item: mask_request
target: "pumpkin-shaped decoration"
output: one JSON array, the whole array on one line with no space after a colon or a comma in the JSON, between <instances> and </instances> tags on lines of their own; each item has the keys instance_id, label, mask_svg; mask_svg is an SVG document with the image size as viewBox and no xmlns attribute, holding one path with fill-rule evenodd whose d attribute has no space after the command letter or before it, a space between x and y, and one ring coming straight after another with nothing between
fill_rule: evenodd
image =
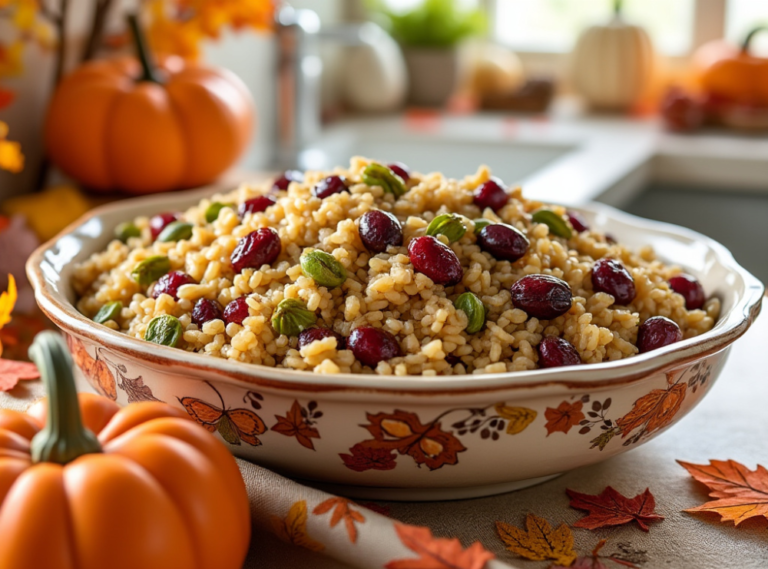
<instances>
[{"instance_id":1,"label":"pumpkin-shaped decoration","mask_svg":"<svg viewBox=\"0 0 768 569\"><path fill-rule=\"evenodd\" d=\"M118 190L142 194L199 186L213 181L237 160L249 143L254 120L253 102L243 82L229 71L186 63L172 57L153 64L134 16L131 21L139 59L125 58L85 63L63 79L53 95L45 124L45 145L50 159L65 173L89 188L98 191Z\"/></svg>"},{"instance_id":2,"label":"pumpkin-shaped decoration","mask_svg":"<svg viewBox=\"0 0 768 569\"><path fill-rule=\"evenodd\" d=\"M27 413L0 410L0 567L7 569L240 569L245 557L250 536L250 515L246 490L235 461L223 445L181 412L161 402L134 403L120 410L113 401L97 395L81 394L78 401L69 354L61 337L52 332L42 332L36 339L29 353L39 368L48 392L48 400L34 404Z\"/></svg>"},{"instance_id":3,"label":"pumpkin-shaped decoration","mask_svg":"<svg viewBox=\"0 0 768 569\"><path fill-rule=\"evenodd\" d=\"M757 57L750 53L750 46L755 34L768 28L759 27L749 32L740 48L721 39L704 45L694 54L693 64L699 71L701 87L706 94L713 99L727 105L733 104L751 107L768 107L768 58Z\"/></svg>"},{"instance_id":4,"label":"pumpkin-shaped decoration","mask_svg":"<svg viewBox=\"0 0 768 569\"><path fill-rule=\"evenodd\" d=\"M593 26L584 31L579 38L572 56L572 76L575 88L592 107L604 109L625 110L639 102L651 87L654 69L654 50L649 36L642 28L626 23L621 16L622 0L614 0L614 16L611 22L603 26Z\"/></svg>"}]
</instances>

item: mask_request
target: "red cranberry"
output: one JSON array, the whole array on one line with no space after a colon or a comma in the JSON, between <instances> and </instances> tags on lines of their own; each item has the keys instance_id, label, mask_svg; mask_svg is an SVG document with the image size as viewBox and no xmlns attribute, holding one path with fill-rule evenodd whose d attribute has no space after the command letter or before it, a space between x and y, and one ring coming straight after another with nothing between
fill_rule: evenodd
<instances>
[{"instance_id":1,"label":"red cranberry","mask_svg":"<svg viewBox=\"0 0 768 569\"><path fill-rule=\"evenodd\" d=\"M564 314L570 309L572 302L572 296L570 287L566 282L554 276L542 274L534 274L523 277L511 286L512 301L515 307L525 311L530 316L544 320L550 320Z\"/></svg>"},{"instance_id":2,"label":"red cranberry","mask_svg":"<svg viewBox=\"0 0 768 569\"><path fill-rule=\"evenodd\" d=\"M159 213L150 218L149 222L152 238L156 239L165 227L179 218L175 213Z\"/></svg>"},{"instance_id":3,"label":"red cranberry","mask_svg":"<svg viewBox=\"0 0 768 569\"><path fill-rule=\"evenodd\" d=\"M365 247L370 251L374 253L380 253L386 251L387 246L401 246L403 242L403 234L401 225L399 221L393 214L379 210L372 210L365 213L360 219L358 232Z\"/></svg>"},{"instance_id":4,"label":"red cranberry","mask_svg":"<svg viewBox=\"0 0 768 569\"><path fill-rule=\"evenodd\" d=\"M270 265L279 257L282 247L278 232L271 228L260 228L241 239L232 254L231 259L232 266L235 272L239 273L246 268L259 268L264 264Z\"/></svg>"},{"instance_id":5,"label":"red cranberry","mask_svg":"<svg viewBox=\"0 0 768 569\"><path fill-rule=\"evenodd\" d=\"M312 194L321 199L328 197L334 194L340 193L344 191L348 191L345 178L337 175L333 175L325 178L312 188Z\"/></svg>"},{"instance_id":6,"label":"red cranberry","mask_svg":"<svg viewBox=\"0 0 768 569\"><path fill-rule=\"evenodd\" d=\"M301 349L306 346L315 341L324 339L330 337L335 337L337 341L336 349L341 350L346 349L346 345L344 337L329 328L316 327L305 329L298 335L298 348Z\"/></svg>"},{"instance_id":7,"label":"red cranberry","mask_svg":"<svg viewBox=\"0 0 768 569\"><path fill-rule=\"evenodd\" d=\"M591 278L594 290L598 292L604 292L613 296L616 303L620 305L626 305L632 302L635 297L636 293L635 285L632 277L625 267L619 262L613 259L604 258L597 261L593 266Z\"/></svg>"},{"instance_id":8,"label":"red cranberry","mask_svg":"<svg viewBox=\"0 0 768 569\"><path fill-rule=\"evenodd\" d=\"M264 212L269 207L275 204L276 200L273 196L260 196L247 200L241 204L238 209L238 213L241 219L245 217L246 214L251 213L257 213Z\"/></svg>"},{"instance_id":9,"label":"red cranberry","mask_svg":"<svg viewBox=\"0 0 768 569\"><path fill-rule=\"evenodd\" d=\"M507 203L509 196L503 183L498 178L492 178L479 186L474 192L474 203L482 209L490 208L495 211L500 210Z\"/></svg>"},{"instance_id":10,"label":"red cranberry","mask_svg":"<svg viewBox=\"0 0 768 569\"><path fill-rule=\"evenodd\" d=\"M223 320L223 310L221 304L217 301L203 298L197 301L192 312L191 318L193 323L199 326L216 319Z\"/></svg>"},{"instance_id":11,"label":"red cranberry","mask_svg":"<svg viewBox=\"0 0 768 569\"><path fill-rule=\"evenodd\" d=\"M682 332L677 324L668 318L661 316L656 316L648 319L639 327L637 339L637 346L641 354L650 351L678 342L683 338Z\"/></svg>"},{"instance_id":12,"label":"red cranberry","mask_svg":"<svg viewBox=\"0 0 768 569\"><path fill-rule=\"evenodd\" d=\"M411 240L408 247L410 260L415 270L424 274L436 284L448 286L457 284L463 279L463 270L460 262L453 250L432 236L422 236Z\"/></svg>"},{"instance_id":13,"label":"red cranberry","mask_svg":"<svg viewBox=\"0 0 768 569\"><path fill-rule=\"evenodd\" d=\"M478 244L482 250L489 253L497 259L514 262L524 256L530 244L526 236L517 229L509 225L503 224L488 224L480 232L477 239Z\"/></svg>"},{"instance_id":14,"label":"red cranberry","mask_svg":"<svg viewBox=\"0 0 768 569\"><path fill-rule=\"evenodd\" d=\"M558 367L581 364L581 359L578 352L575 347L566 340L562 338L553 336L549 336L542 339L538 347L539 359L539 367L546 368Z\"/></svg>"},{"instance_id":15,"label":"red cranberry","mask_svg":"<svg viewBox=\"0 0 768 569\"><path fill-rule=\"evenodd\" d=\"M607 243L612 244L612 245L617 243L617 241L615 237L611 234L609 233L605 233L605 239Z\"/></svg>"},{"instance_id":16,"label":"red cranberry","mask_svg":"<svg viewBox=\"0 0 768 569\"><path fill-rule=\"evenodd\" d=\"M298 182L300 183L304 181L304 176L302 172L294 170L287 170L273 182L272 190L277 191L281 190L283 191L287 190L291 182Z\"/></svg>"},{"instance_id":17,"label":"red cranberry","mask_svg":"<svg viewBox=\"0 0 768 569\"><path fill-rule=\"evenodd\" d=\"M675 132L689 132L697 129L703 124L704 118L704 113L703 104L697 99L678 88L673 88L668 91L664 97L661 104L661 114L665 124L668 129Z\"/></svg>"},{"instance_id":18,"label":"red cranberry","mask_svg":"<svg viewBox=\"0 0 768 569\"><path fill-rule=\"evenodd\" d=\"M381 361L388 360L402 355L401 349L394 335L382 329L370 327L359 327L352 331L347 342L355 357L359 361L363 364L374 368Z\"/></svg>"},{"instance_id":19,"label":"red cranberry","mask_svg":"<svg viewBox=\"0 0 768 569\"><path fill-rule=\"evenodd\" d=\"M249 316L249 308L245 297L240 297L228 303L223 312L223 319L227 324L234 323L242 326L243 320Z\"/></svg>"},{"instance_id":20,"label":"red cranberry","mask_svg":"<svg viewBox=\"0 0 768 569\"><path fill-rule=\"evenodd\" d=\"M172 271L162 276L155 284L152 291L152 297L156 299L162 294L168 294L176 300L178 300L178 289L182 286L188 284L198 284L192 277L185 273L180 271Z\"/></svg>"},{"instance_id":21,"label":"red cranberry","mask_svg":"<svg viewBox=\"0 0 768 569\"><path fill-rule=\"evenodd\" d=\"M405 182L408 182L410 178L410 172L408 167L404 164L400 162L395 162L387 165L387 167L397 175Z\"/></svg>"},{"instance_id":22,"label":"red cranberry","mask_svg":"<svg viewBox=\"0 0 768 569\"><path fill-rule=\"evenodd\" d=\"M702 308L706 299L704 289L697 279L687 274L682 274L669 279L669 284L673 291L683 296L685 300L685 305L688 310L693 310Z\"/></svg>"},{"instance_id":23,"label":"red cranberry","mask_svg":"<svg viewBox=\"0 0 768 569\"><path fill-rule=\"evenodd\" d=\"M567 216L574 230L579 233L584 232L589 230L589 227L583 217L578 212L567 210Z\"/></svg>"},{"instance_id":24,"label":"red cranberry","mask_svg":"<svg viewBox=\"0 0 768 569\"><path fill-rule=\"evenodd\" d=\"M458 356L453 354L450 354L446 355L445 360L450 366L454 366L460 363L461 363L461 358Z\"/></svg>"}]
</instances>

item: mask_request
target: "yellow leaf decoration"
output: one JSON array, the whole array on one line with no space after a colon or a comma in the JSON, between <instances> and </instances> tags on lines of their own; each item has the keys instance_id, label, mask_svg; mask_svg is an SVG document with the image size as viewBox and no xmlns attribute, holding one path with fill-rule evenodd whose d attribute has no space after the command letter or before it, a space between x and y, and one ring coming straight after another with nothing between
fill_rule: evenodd
<instances>
[{"instance_id":1,"label":"yellow leaf decoration","mask_svg":"<svg viewBox=\"0 0 768 569\"><path fill-rule=\"evenodd\" d=\"M497 521L496 526L500 538L504 543L507 549L529 560L537 561L552 560L561 566L568 567L573 564L577 556L573 548L573 536L571 530L566 524L562 524L553 530L547 521L532 514L528 514L526 521L526 531L506 523Z\"/></svg>"},{"instance_id":2,"label":"yellow leaf decoration","mask_svg":"<svg viewBox=\"0 0 768 569\"><path fill-rule=\"evenodd\" d=\"M9 274L8 278L9 278L8 290L0 295L0 329L11 320L11 313L15 305L17 298L17 290L14 276Z\"/></svg>"},{"instance_id":3,"label":"yellow leaf decoration","mask_svg":"<svg viewBox=\"0 0 768 569\"><path fill-rule=\"evenodd\" d=\"M24 166L24 157L19 143L6 140L5 138L8 133L8 125L0 120L0 169L4 169L14 173L18 173L22 171Z\"/></svg>"},{"instance_id":4,"label":"yellow leaf decoration","mask_svg":"<svg viewBox=\"0 0 768 569\"><path fill-rule=\"evenodd\" d=\"M321 543L309 537L306 527L308 514L306 500L294 502L284 520L276 516L271 516L271 521L276 534L280 539L286 542L303 547L311 551L320 552L324 550L325 546Z\"/></svg>"},{"instance_id":5,"label":"yellow leaf decoration","mask_svg":"<svg viewBox=\"0 0 768 569\"><path fill-rule=\"evenodd\" d=\"M515 407L507 406L502 402L495 404L495 412L502 418L508 420L506 433L510 435L515 435L522 432L534 421L537 416L537 411L523 407Z\"/></svg>"}]
</instances>

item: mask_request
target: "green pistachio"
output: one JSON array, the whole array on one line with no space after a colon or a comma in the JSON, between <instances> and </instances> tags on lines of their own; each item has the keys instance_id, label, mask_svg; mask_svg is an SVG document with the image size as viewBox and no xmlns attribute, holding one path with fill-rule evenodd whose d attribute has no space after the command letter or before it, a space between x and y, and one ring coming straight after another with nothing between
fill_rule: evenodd
<instances>
[{"instance_id":1,"label":"green pistachio","mask_svg":"<svg viewBox=\"0 0 768 569\"><path fill-rule=\"evenodd\" d=\"M444 214L436 216L428 226L426 230L426 235L435 236L442 234L446 236L450 242L455 242L460 240L466 232L466 228L463 222L464 217L454 214Z\"/></svg>"},{"instance_id":2,"label":"green pistachio","mask_svg":"<svg viewBox=\"0 0 768 569\"><path fill-rule=\"evenodd\" d=\"M126 243L129 238L136 237L140 237L141 233L140 229L132 222L125 222L118 225L115 229L115 235L118 239L124 243Z\"/></svg>"},{"instance_id":3,"label":"green pistachio","mask_svg":"<svg viewBox=\"0 0 768 569\"><path fill-rule=\"evenodd\" d=\"M475 234L479 234L482 229L488 225L493 224L493 221L483 218L479 218L474 220L473 219L474 226L474 230Z\"/></svg>"},{"instance_id":4,"label":"green pistachio","mask_svg":"<svg viewBox=\"0 0 768 569\"><path fill-rule=\"evenodd\" d=\"M111 301L102 306L93 318L93 321L99 324L103 324L110 320L114 320L119 316L123 306L122 301Z\"/></svg>"},{"instance_id":5,"label":"green pistachio","mask_svg":"<svg viewBox=\"0 0 768 569\"><path fill-rule=\"evenodd\" d=\"M170 271L170 260L164 256L151 256L136 265L131 273L132 277L139 285L146 286L157 280Z\"/></svg>"},{"instance_id":6,"label":"green pistachio","mask_svg":"<svg viewBox=\"0 0 768 569\"><path fill-rule=\"evenodd\" d=\"M176 317L169 315L161 315L152 319L149 324L145 333L144 340L166 346L175 347L177 344L182 334L182 327L180 322Z\"/></svg>"},{"instance_id":7,"label":"green pistachio","mask_svg":"<svg viewBox=\"0 0 768 569\"><path fill-rule=\"evenodd\" d=\"M294 299L285 299L279 303L272 316L272 326L279 334L283 334L287 336L298 336L304 329L309 328L316 324L317 319L315 313L307 309L306 305L301 301Z\"/></svg>"},{"instance_id":8,"label":"green pistachio","mask_svg":"<svg viewBox=\"0 0 768 569\"><path fill-rule=\"evenodd\" d=\"M382 187L384 191L395 195L395 197L399 197L406 193L407 189L405 183L401 177L396 174L390 169L380 164L372 163L365 167L362 174L362 178L365 184L369 186L378 186Z\"/></svg>"},{"instance_id":9,"label":"green pistachio","mask_svg":"<svg viewBox=\"0 0 768 569\"><path fill-rule=\"evenodd\" d=\"M302 270L305 275L315 280L318 285L331 289L339 286L345 282L347 275L345 268L333 255L320 250L313 250L303 254L300 259Z\"/></svg>"},{"instance_id":10,"label":"green pistachio","mask_svg":"<svg viewBox=\"0 0 768 569\"><path fill-rule=\"evenodd\" d=\"M207 223L213 223L217 219L219 215L221 210L228 207L230 208L234 208L233 204L217 202L213 202L206 210L204 215Z\"/></svg>"},{"instance_id":11,"label":"green pistachio","mask_svg":"<svg viewBox=\"0 0 768 569\"><path fill-rule=\"evenodd\" d=\"M189 223L180 221L174 221L166 226L157 237L157 241L162 242L174 242L190 238L192 235L193 225Z\"/></svg>"},{"instance_id":12,"label":"green pistachio","mask_svg":"<svg viewBox=\"0 0 768 569\"><path fill-rule=\"evenodd\" d=\"M546 224L549 228L550 232L556 236L568 239L572 238L572 231L571 229L563 217L548 209L540 209L533 214L532 217L533 222Z\"/></svg>"},{"instance_id":13,"label":"green pistachio","mask_svg":"<svg viewBox=\"0 0 768 569\"><path fill-rule=\"evenodd\" d=\"M454 305L457 310L461 310L467 315L468 321L466 332L470 334L474 334L482 329L485 323L486 317L486 310L481 300L474 294L470 292L465 292L455 300Z\"/></svg>"}]
</instances>

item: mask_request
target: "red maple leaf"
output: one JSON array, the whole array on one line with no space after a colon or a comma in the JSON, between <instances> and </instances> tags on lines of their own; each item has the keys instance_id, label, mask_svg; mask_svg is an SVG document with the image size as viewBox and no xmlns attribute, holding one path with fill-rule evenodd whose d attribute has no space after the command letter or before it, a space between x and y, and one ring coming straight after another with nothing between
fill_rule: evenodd
<instances>
[{"instance_id":1,"label":"red maple leaf","mask_svg":"<svg viewBox=\"0 0 768 569\"><path fill-rule=\"evenodd\" d=\"M395 529L402 543L409 549L417 553L420 557L408 559L394 560L385 565L385 569L482 569L488 561L496 557L485 549L479 542L473 543L469 548L463 549L458 539L452 539L434 538L429 528L395 523Z\"/></svg>"},{"instance_id":2,"label":"red maple leaf","mask_svg":"<svg viewBox=\"0 0 768 569\"><path fill-rule=\"evenodd\" d=\"M567 495L571 498L570 507L588 511L590 514L576 522L573 526L593 530L599 528L624 524L635 520L643 531L649 531L647 522L662 521L663 517L655 513L655 500L649 489L631 499L624 496L608 485L600 495L582 494L566 488Z\"/></svg>"},{"instance_id":3,"label":"red maple leaf","mask_svg":"<svg viewBox=\"0 0 768 569\"><path fill-rule=\"evenodd\" d=\"M548 432L548 436L555 432L562 432L567 434L572 427L579 424L585 417L581 410L583 406L583 402L579 400L571 404L564 400L557 409L547 408L545 412L545 418L548 420L545 426Z\"/></svg>"},{"instance_id":4,"label":"red maple leaf","mask_svg":"<svg viewBox=\"0 0 768 569\"><path fill-rule=\"evenodd\" d=\"M339 453L339 455L347 467L354 471L361 472L367 470L390 470L395 468L396 464L395 460L396 456L391 450L371 447L364 443L358 443L349 449L352 454Z\"/></svg>"},{"instance_id":5,"label":"red maple leaf","mask_svg":"<svg viewBox=\"0 0 768 569\"><path fill-rule=\"evenodd\" d=\"M302 415L300 405L296 399L285 417L274 415L278 421L272 428L273 431L290 437L295 437L300 444L305 447L314 450L314 445L311 438L321 438L318 430L310 426Z\"/></svg>"},{"instance_id":6,"label":"red maple leaf","mask_svg":"<svg viewBox=\"0 0 768 569\"><path fill-rule=\"evenodd\" d=\"M361 524L365 522L365 518L362 513L352 508L353 502L347 499L339 497L334 497L326 500L314 508L313 515L321 515L333 510L330 522L330 527L333 528L342 520L344 520L349 539L351 543L356 543L358 534L355 524L356 522Z\"/></svg>"},{"instance_id":7,"label":"red maple leaf","mask_svg":"<svg viewBox=\"0 0 768 569\"><path fill-rule=\"evenodd\" d=\"M12 390L17 384L19 380L35 380L41 378L37 367L33 363L10 360L0 358L0 391L6 392Z\"/></svg>"}]
</instances>

